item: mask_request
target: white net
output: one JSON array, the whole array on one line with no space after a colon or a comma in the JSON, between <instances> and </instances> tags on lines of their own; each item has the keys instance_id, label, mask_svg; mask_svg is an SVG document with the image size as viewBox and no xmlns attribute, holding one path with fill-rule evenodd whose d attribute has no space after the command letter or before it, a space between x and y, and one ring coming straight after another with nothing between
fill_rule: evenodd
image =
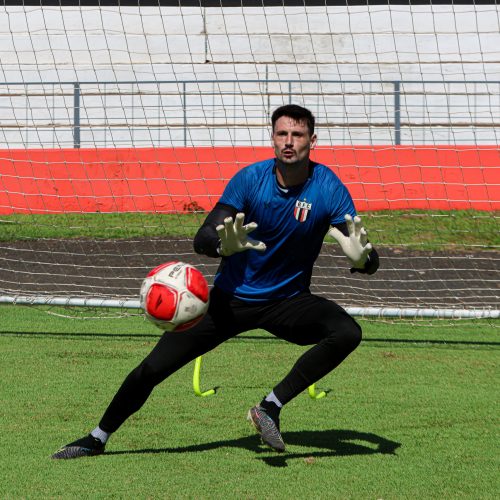
<instances>
[{"instance_id":1,"label":"white net","mask_svg":"<svg viewBox=\"0 0 500 500\"><path fill-rule=\"evenodd\" d=\"M195 263L211 280L219 263L193 254L191 238L230 177L245 165L272 155L269 145L269 117L275 107L292 102L309 107L316 116L319 145L314 158L332 168L349 188L383 260L380 272L369 278L349 274L343 257L333 243L327 241L314 272L313 290L363 314L416 314L467 316L498 315L500 162L500 13L495 2L438 5L434 2L292 2L177 1L173 2L81 2L80 6L39 2L3 2L0 8L0 298L1 302L58 300L89 304L92 300L134 304L142 278L149 269L166 260L177 259Z\"/></svg>"}]
</instances>

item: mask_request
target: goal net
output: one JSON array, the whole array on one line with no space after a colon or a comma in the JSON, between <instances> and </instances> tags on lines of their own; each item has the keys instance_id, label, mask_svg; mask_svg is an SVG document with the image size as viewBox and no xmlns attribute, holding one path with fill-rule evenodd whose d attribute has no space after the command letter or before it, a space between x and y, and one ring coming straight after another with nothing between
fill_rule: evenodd
<instances>
[{"instance_id":1,"label":"goal net","mask_svg":"<svg viewBox=\"0 0 500 500\"><path fill-rule=\"evenodd\" d=\"M219 262L193 253L192 237L233 174L248 164L271 156L269 118L275 107L292 102L310 108L316 116L319 145L312 158L330 167L348 187L381 258L381 269L371 277L348 273L348 265L335 242L326 240L314 270L312 291L331 298L356 315L467 318L498 317L499 251L498 221L500 193L500 13L496 2L430 2L240 1L222 0L123 2L25 2L6 0L0 9L0 302L137 308L140 283L150 269L172 258L196 264L211 282Z\"/></svg>"}]
</instances>

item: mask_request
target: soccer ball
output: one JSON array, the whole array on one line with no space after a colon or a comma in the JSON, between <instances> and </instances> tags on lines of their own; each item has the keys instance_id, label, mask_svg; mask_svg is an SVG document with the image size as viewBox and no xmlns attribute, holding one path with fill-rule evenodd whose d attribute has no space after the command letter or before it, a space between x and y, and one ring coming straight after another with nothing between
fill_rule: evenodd
<instances>
[{"instance_id":1,"label":"soccer ball","mask_svg":"<svg viewBox=\"0 0 500 500\"><path fill-rule=\"evenodd\" d=\"M208 310L209 300L209 290L207 281L201 272L193 266L187 263L174 261L162 264L150 271L142 284L140 292L140 304L149 320L164 331L173 331L178 332L186 330L199 322Z\"/></svg>"}]
</instances>

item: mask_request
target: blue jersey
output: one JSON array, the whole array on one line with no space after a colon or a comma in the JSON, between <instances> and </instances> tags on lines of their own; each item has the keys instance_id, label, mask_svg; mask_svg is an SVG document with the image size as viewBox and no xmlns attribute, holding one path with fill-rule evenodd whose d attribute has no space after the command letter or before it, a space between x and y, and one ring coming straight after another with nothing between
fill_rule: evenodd
<instances>
[{"instance_id":1,"label":"blue jersey","mask_svg":"<svg viewBox=\"0 0 500 500\"><path fill-rule=\"evenodd\" d=\"M225 259L215 278L215 284L223 290L244 301L265 301L291 297L309 288L314 263L318 256L325 236L331 224L345 223L344 214L356 215L352 199L347 189L336 175L326 166L311 162L311 173L305 184L290 188L285 192L278 184L275 173L275 159L270 159L245 167L230 180L219 201L233 207L239 212L245 213L245 223L256 222L259 227L248 236L266 244L267 248L264 252L249 250L234 254Z\"/></svg>"}]
</instances>

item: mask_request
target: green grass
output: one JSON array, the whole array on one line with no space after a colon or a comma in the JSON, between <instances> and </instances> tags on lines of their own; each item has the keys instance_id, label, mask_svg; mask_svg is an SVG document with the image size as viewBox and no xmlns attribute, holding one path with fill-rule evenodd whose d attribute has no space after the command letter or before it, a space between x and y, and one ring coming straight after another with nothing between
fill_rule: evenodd
<instances>
[{"instance_id":1,"label":"green grass","mask_svg":"<svg viewBox=\"0 0 500 500\"><path fill-rule=\"evenodd\" d=\"M281 456L263 448L245 420L246 411L280 379L304 349L279 341L262 332L251 332L228 342L203 358L202 387L220 386L216 395L197 399L191 389L192 365L186 366L158 387L141 411L131 417L111 439L105 456L69 461L52 461L49 457L57 447L84 434L94 426L125 375L148 353L158 338L158 331L140 317L92 320L67 319L20 306L1 306L0 349L1 362L0 420L2 439L0 498L223 498L334 499L499 498L498 323L488 322L417 324L401 321L389 324L362 321L364 341L345 363L317 384L319 389L332 389L327 398L314 402L304 393L290 403L283 412L282 430L289 449Z\"/></svg>"},{"instance_id":2,"label":"green grass","mask_svg":"<svg viewBox=\"0 0 500 500\"><path fill-rule=\"evenodd\" d=\"M2 215L0 219L0 241L5 241L23 239L46 238L66 239L77 238L120 239L170 236L177 237L192 237L205 218L206 214L200 213L178 214L155 214L136 212L132 213L88 213L84 214L68 213L47 215L43 214L24 214Z\"/></svg>"},{"instance_id":3,"label":"green grass","mask_svg":"<svg viewBox=\"0 0 500 500\"><path fill-rule=\"evenodd\" d=\"M364 219L370 232L370 238L377 243L392 246L404 244L411 248L430 250L448 250L452 247L477 246L481 249L497 249L500 245L500 234L498 230L498 212L482 212L470 210L454 211L421 211L415 210L410 212L396 211L376 212L365 214Z\"/></svg>"},{"instance_id":4,"label":"green grass","mask_svg":"<svg viewBox=\"0 0 500 500\"><path fill-rule=\"evenodd\" d=\"M176 237L192 237L205 217L205 213L177 214L117 213L113 214L97 213L99 214L81 214L27 215L19 214L2 216L0 220L0 240L7 241L11 240L41 238L86 238L111 239L161 237L166 235ZM372 239L376 244L390 246L405 245L410 248L429 250L449 249L450 246L477 246L481 248L498 248L500 244L500 236L498 232L498 212L462 211L414 211L408 212L396 211L361 214Z\"/></svg>"}]
</instances>

